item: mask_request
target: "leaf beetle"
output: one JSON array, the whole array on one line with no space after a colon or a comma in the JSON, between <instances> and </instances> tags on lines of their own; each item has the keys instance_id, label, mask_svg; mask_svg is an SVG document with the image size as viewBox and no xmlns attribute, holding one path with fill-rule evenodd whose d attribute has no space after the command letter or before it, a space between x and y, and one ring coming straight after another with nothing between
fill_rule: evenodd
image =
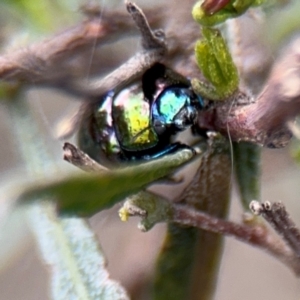
<instances>
[{"instance_id":1,"label":"leaf beetle","mask_svg":"<svg viewBox=\"0 0 300 300\"><path fill-rule=\"evenodd\" d=\"M79 132L79 147L94 159L102 164L110 166L120 162L141 161L157 158L180 149L190 147L178 142L172 142L172 137L181 131L195 125L199 111L203 108L203 99L195 94L191 88L189 81L184 77L161 64L157 63L144 73L140 82L135 82L118 91L110 91L102 97L100 101L89 106L87 115L82 121Z\"/></svg>"}]
</instances>

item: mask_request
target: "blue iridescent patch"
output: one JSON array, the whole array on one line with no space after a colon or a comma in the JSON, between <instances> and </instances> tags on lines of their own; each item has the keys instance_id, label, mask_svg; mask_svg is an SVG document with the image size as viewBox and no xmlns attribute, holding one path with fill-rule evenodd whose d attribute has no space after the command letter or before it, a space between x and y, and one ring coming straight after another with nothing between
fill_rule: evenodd
<instances>
[{"instance_id":1,"label":"blue iridescent patch","mask_svg":"<svg viewBox=\"0 0 300 300\"><path fill-rule=\"evenodd\" d=\"M188 88L176 87L172 87L166 89L161 93L153 104L152 109L152 116L156 119L165 124L171 124L173 121L175 116L179 113L182 108L186 106L191 105L191 100L189 94L187 92Z\"/></svg>"}]
</instances>

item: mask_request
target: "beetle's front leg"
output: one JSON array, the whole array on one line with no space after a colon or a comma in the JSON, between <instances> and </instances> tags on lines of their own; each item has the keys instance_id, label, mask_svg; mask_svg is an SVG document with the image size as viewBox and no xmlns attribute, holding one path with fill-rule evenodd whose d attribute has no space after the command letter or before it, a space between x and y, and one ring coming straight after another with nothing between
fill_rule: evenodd
<instances>
[{"instance_id":1,"label":"beetle's front leg","mask_svg":"<svg viewBox=\"0 0 300 300\"><path fill-rule=\"evenodd\" d=\"M191 147L185 144L184 144L177 142L175 143L170 144L164 148L159 152L152 155L148 157L143 158L146 159L154 159L162 157L166 155L174 153L180 150L187 149L191 151L195 154L196 154L195 150Z\"/></svg>"}]
</instances>

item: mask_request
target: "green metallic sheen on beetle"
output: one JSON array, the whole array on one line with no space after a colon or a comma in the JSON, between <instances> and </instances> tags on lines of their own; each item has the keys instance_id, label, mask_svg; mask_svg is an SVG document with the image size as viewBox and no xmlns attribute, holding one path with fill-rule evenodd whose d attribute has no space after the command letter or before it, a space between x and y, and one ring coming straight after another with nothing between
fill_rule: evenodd
<instances>
[{"instance_id":1,"label":"green metallic sheen on beetle","mask_svg":"<svg viewBox=\"0 0 300 300\"><path fill-rule=\"evenodd\" d=\"M178 143L172 143L172 137L179 132L195 125L198 113L203 107L203 100L192 91L188 80L160 64L157 64L144 73L142 80L131 84L120 91L110 91L97 103L91 105L89 114L82 122L79 134L79 147L97 161L106 164L128 161L138 161L156 158L189 146Z\"/></svg>"}]
</instances>

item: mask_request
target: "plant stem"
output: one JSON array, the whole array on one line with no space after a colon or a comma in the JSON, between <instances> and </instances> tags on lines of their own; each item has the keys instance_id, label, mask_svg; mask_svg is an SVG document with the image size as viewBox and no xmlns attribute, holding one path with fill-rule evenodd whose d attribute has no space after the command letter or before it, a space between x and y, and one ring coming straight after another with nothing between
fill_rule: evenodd
<instances>
[{"instance_id":1,"label":"plant stem","mask_svg":"<svg viewBox=\"0 0 300 300\"><path fill-rule=\"evenodd\" d=\"M202 212L196 211L192 208L181 205L174 205L174 210L173 221L179 224L196 227L213 232L230 236L254 246L260 247L278 259L291 269L297 276L300 276L300 263L298 258L295 254L283 241L272 234L263 226L250 226L236 223L216 218Z\"/></svg>"}]
</instances>

